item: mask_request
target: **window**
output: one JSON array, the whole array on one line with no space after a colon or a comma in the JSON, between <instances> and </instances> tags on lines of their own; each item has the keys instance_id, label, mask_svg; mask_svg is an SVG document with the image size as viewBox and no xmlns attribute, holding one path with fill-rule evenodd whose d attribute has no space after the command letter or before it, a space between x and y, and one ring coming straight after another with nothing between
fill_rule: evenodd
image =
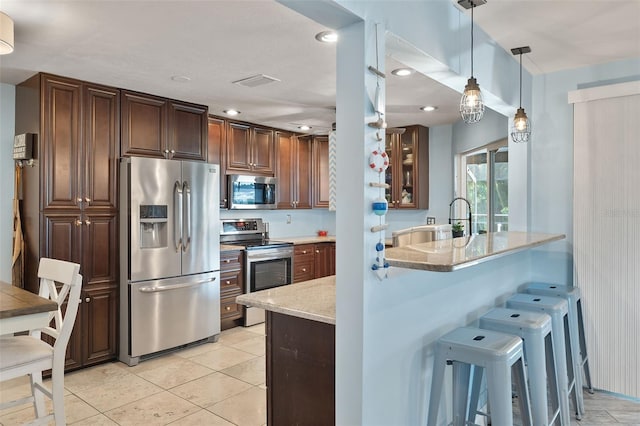
<instances>
[{"instance_id":1,"label":"window","mask_svg":"<svg viewBox=\"0 0 640 426\"><path fill-rule=\"evenodd\" d=\"M471 208L472 227L473 233L508 231L508 151L507 138L459 155L459 170L465 173L458 173L458 193L467 199ZM456 217L467 217L467 212L456 211Z\"/></svg>"}]
</instances>

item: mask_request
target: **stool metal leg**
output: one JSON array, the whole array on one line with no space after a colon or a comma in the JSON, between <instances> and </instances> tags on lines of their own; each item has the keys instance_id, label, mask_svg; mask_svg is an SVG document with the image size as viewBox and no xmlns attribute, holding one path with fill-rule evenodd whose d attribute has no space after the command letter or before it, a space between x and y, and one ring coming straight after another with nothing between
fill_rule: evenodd
<instances>
[{"instance_id":1,"label":"stool metal leg","mask_svg":"<svg viewBox=\"0 0 640 426\"><path fill-rule=\"evenodd\" d=\"M444 377L446 362L446 358L440 349L436 348L434 360L434 364L429 402L429 408L427 426L436 426Z\"/></svg>"},{"instance_id":2,"label":"stool metal leg","mask_svg":"<svg viewBox=\"0 0 640 426\"><path fill-rule=\"evenodd\" d=\"M575 346L573 342L577 336L574 335L571 331L569 316L568 315L563 318L564 326L565 347L570 349L565 352L568 378L568 387L570 395L573 401L577 421L581 419L584 412L584 405L582 395L582 385L580 374L576 374L576 369L574 361L578 358L579 354L574 352L574 348Z\"/></svg>"},{"instance_id":3,"label":"stool metal leg","mask_svg":"<svg viewBox=\"0 0 640 426\"><path fill-rule=\"evenodd\" d=\"M531 426L533 425L531 409L527 384L527 377L524 365L523 358L520 358L513 364L512 369L516 384L516 388L518 392L518 400L523 426Z\"/></svg>"},{"instance_id":4,"label":"stool metal leg","mask_svg":"<svg viewBox=\"0 0 640 426\"><path fill-rule=\"evenodd\" d=\"M546 376L544 339L525 338L525 357L527 362L529 381L529 386L532 409L532 413L537 425L547 425L548 416L547 397L547 385Z\"/></svg>"},{"instance_id":5,"label":"stool metal leg","mask_svg":"<svg viewBox=\"0 0 640 426\"><path fill-rule=\"evenodd\" d=\"M579 333L581 353L581 361L584 372L586 382L588 391L592 395L594 392L592 385L587 352L585 333L584 326L583 313L580 299L577 302L577 310Z\"/></svg>"},{"instance_id":6,"label":"stool metal leg","mask_svg":"<svg viewBox=\"0 0 640 426\"><path fill-rule=\"evenodd\" d=\"M468 402L470 368L470 364L453 361L453 426L465 426Z\"/></svg>"},{"instance_id":7,"label":"stool metal leg","mask_svg":"<svg viewBox=\"0 0 640 426\"><path fill-rule=\"evenodd\" d=\"M486 367L487 379L487 384L489 401L491 408L491 414L492 424L497 425L513 425L513 416L511 392L511 374L510 367L502 365L490 365Z\"/></svg>"},{"instance_id":8,"label":"stool metal leg","mask_svg":"<svg viewBox=\"0 0 640 426\"><path fill-rule=\"evenodd\" d=\"M546 372L549 389L549 394L552 396L551 401L551 407L552 411L551 418L548 424L554 424L556 418L560 417L560 397L558 383L556 375L556 367L554 357L554 346L552 334L548 334L545 338L545 346L549 347L549 350L545 351L546 361Z\"/></svg>"},{"instance_id":9,"label":"stool metal leg","mask_svg":"<svg viewBox=\"0 0 640 426\"><path fill-rule=\"evenodd\" d=\"M479 366L474 366L474 370L472 382L471 394L470 399L469 410L467 418L467 423L475 423L475 419L478 414L485 414L483 413L479 413L478 408L478 404L484 370L484 368Z\"/></svg>"}]
</instances>

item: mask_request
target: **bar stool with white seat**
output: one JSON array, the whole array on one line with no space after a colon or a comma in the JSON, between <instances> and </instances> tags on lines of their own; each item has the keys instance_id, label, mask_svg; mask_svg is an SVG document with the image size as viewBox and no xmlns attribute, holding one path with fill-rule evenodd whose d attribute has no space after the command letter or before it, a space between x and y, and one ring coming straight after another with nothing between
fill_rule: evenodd
<instances>
[{"instance_id":1,"label":"bar stool with white seat","mask_svg":"<svg viewBox=\"0 0 640 426\"><path fill-rule=\"evenodd\" d=\"M593 394L593 390L588 360L583 313L581 301L581 293L578 287L560 285L556 284L539 282L530 282L525 289L526 293L566 298L568 303L570 326L570 332L578 338L572 338L573 349L574 353L579 353L579 357L576 361L576 375L582 377L578 372L583 370L587 389L589 393ZM581 397L578 403L584 403Z\"/></svg>"},{"instance_id":2,"label":"bar stool with white seat","mask_svg":"<svg viewBox=\"0 0 640 426\"><path fill-rule=\"evenodd\" d=\"M583 414L578 403L578 392L575 379L573 357L569 333L568 304L564 298L518 293L506 300L506 307L518 310L542 311L548 314L552 319L552 330L554 346L554 359L557 372L558 385L560 393L560 407L562 424L569 425L571 416L569 405L569 397L573 400L576 417L579 421Z\"/></svg>"},{"instance_id":3,"label":"bar stool with white seat","mask_svg":"<svg viewBox=\"0 0 640 426\"><path fill-rule=\"evenodd\" d=\"M527 380L523 359L522 341L518 336L472 327L461 327L445 335L438 340L436 344L427 426L436 426L446 365L453 364L453 426L461 426L466 424L468 404L468 390L471 365L484 368L486 372L489 403L491 407L493 425L513 425L512 395L512 373L518 391L521 416L524 425L532 425L528 392L526 384Z\"/></svg>"},{"instance_id":4,"label":"bar stool with white seat","mask_svg":"<svg viewBox=\"0 0 640 426\"><path fill-rule=\"evenodd\" d=\"M31 376L31 396L15 401L11 401L0 405L0 410L32 401L38 423L54 420L56 425L65 425L64 400L64 366L66 349L74 324L78 308L83 277L79 274L80 265L68 262L46 258L41 258L38 271L40 282L39 296L52 299L58 304L58 309L50 314L55 327L47 327L40 330L32 330L29 335L4 337L0 338L0 382L26 375ZM51 368L52 380L52 389L47 389L42 382L42 372ZM46 416L43 394L53 400L53 413ZM41 332L55 339L53 346L41 339ZM61 306L66 299L67 303L64 317L62 313ZM55 282L63 284L58 292Z\"/></svg>"},{"instance_id":5,"label":"bar stool with white seat","mask_svg":"<svg viewBox=\"0 0 640 426\"><path fill-rule=\"evenodd\" d=\"M526 362L533 423L537 426L545 426L552 425L560 414L560 399L554 359L552 325L551 317L545 313L501 308L494 308L479 319L479 326L483 329L492 330L519 336L523 341L524 358ZM482 373L481 370L474 379L474 387L471 394L471 401L468 421L472 424L475 420ZM548 402L551 402L552 415L549 416ZM547 394L549 394L550 401L548 401Z\"/></svg>"}]
</instances>

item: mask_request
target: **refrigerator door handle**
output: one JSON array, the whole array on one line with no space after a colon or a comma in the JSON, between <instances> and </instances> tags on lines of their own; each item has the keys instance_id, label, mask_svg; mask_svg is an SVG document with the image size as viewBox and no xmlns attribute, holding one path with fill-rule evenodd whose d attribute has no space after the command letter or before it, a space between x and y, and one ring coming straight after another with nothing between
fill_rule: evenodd
<instances>
[{"instance_id":1,"label":"refrigerator door handle","mask_svg":"<svg viewBox=\"0 0 640 426\"><path fill-rule=\"evenodd\" d=\"M182 244L182 235L183 213L183 209L182 194L183 196L182 186L179 181L176 181L174 187L174 240L176 252L180 251Z\"/></svg>"},{"instance_id":2,"label":"refrigerator door handle","mask_svg":"<svg viewBox=\"0 0 640 426\"><path fill-rule=\"evenodd\" d=\"M164 286L154 287L142 287L138 290L143 293L152 293L180 289L198 286L211 282L215 281L215 276L213 278L190 283L183 283Z\"/></svg>"},{"instance_id":3,"label":"refrigerator door handle","mask_svg":"<svg viewBox=\"0 0 640 426\"><path fill-rule=\"evenodd\" d=\"M183 246L183 251L186 252L188 251L191 241L191 190L188 182L186 180L183 184L183 191L182 191L186 198L185 203L185 216L186 228L183 232L184 237Z\"/></svg>"}]
</instances>

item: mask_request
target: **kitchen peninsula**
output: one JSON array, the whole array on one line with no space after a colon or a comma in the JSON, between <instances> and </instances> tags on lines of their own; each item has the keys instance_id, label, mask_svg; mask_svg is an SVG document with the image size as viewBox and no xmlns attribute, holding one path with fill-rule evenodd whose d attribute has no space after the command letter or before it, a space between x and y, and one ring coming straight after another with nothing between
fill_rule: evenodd
<instances>
[{"instance_id":1,"label":"kitchen peninsula","mask_svg":"<svg viewBox=\"0 0 640 426\"><path fill-rule=\"evenodd\" d=\"M240 296L236 299L239 304L266 309L267 365L267 402L268 424L333 424L335 420L335 372L336 276L331 276ZM387 250L387 260L392 266L429 271L454 271L565 238L563 234L548 234L513 232L499 232L405 246Z\"/></svg>"}]
</instances>

